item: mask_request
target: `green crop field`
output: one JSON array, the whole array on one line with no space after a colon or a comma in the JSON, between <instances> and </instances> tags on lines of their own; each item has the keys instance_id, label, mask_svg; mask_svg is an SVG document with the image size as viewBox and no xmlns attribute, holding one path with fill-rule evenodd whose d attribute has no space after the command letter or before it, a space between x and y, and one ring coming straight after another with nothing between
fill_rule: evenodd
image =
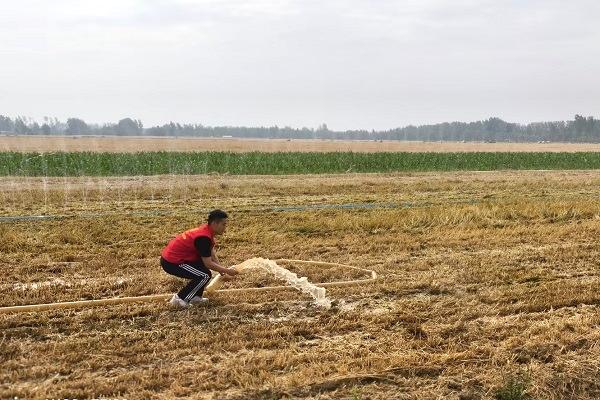
<instances>
[{"instance_id":1,"label":"green crop field","mask_svg":"<svg viewBox=\"0 0 600 400\"><path fill-rule=\"evenodd\" d=\"M0 157L0 176L113 176L136 175L223 173L238 175L243 174L302 174L356 172L446 171L475 170L587 170L600 168L600 152L554 153L545 152L503 153L480 152L472 153L364 153L341 152L323 153L290 152L275 153L253 152L248 153L216 152L183 153L177 152L103 153L79 152L29 153L1 152Z\"/></svg>"}]
</instances>

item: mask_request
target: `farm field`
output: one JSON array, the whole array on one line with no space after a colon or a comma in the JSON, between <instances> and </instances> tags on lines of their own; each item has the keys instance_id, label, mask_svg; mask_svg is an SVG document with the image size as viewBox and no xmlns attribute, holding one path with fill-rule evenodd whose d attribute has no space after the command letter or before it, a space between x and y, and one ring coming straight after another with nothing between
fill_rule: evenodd
<instances>
[{"instance_id":1,"label":"farm field","mask_svg":"<svg viewBox=\"0 0 600 400\"><path fill-rule=\"evenodd\" d=\"M33 152L54 152L58 151L71 152L79 151L100 152L119 152L158 151L195 152L209 151L246 152L254 151L267 152L435 152L600 152L600 144L574 143L491 143L471 142L465 143L453 142L376 141L324 140L296 139L292 140L282 139L193 138L155 137L64 137L4 136L0 135L0 151Z\"/></svg>"},{"instance_id":2,"label":"farm field","mask_svg":"<svg viewBox=\"0 0 600 400\"><path fill-rule=\"evenodd\" d=\"M283 153L254 152L244 153L222 152L201 152L197 153L179 152L100 153L86 152L24 153L14 152L0 152L0 176L36 176L49 177L72 176L112 176L213 174L250 175L318 174L329 173L362 173L428 171L462 171L525 170L600 170L600 152L557 153L521 152L493 153L489 152L469 153L354 153L350 152L314 153L303 152Z\"/></svg>"},{"instance_id":3,"label":"farm field","mask_svg":"<svg viewBox=\"0 0 600 400\"><path fill-rule=\"evenodd\" d=\"M209 305L182 311L169 308L165 302L136 303L89 308L0 315L0 398L83 398L170 399L178 396L196 399L590 399L600 398L600 242L600 173L596 170L574 171L421 172L301 175L178 175L103 177L0 177L0 306L170 293L183 282L164 273L157 263L160 250L174 234L201 223L209 209L218 207L230 212L229 230L219 241L219 258L229 266L254 257L314 260L346 264L376 271L380 278L370 284L326 289L334 307L328 310L315 307L307 296L295 291L213 294ZM291 264L284 266L315 283L365 278L361 272L338 267L318 268ZM237 288L281 284L264 273L249 273L226 285Z\"/></svg>"}]
</instances>

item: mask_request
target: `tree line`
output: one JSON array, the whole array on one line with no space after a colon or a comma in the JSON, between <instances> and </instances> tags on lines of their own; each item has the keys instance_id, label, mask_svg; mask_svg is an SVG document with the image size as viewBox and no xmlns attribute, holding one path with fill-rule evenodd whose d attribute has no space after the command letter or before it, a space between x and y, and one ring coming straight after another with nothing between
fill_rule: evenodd
<instances>
[{"instance_id":1,"label":"tree line","mask_svg":"<svg viewBox=\"0 0 600 400\"><path fill-rule=\"evenodd\" d=\"M45 117L42 123L26 117L11 118L0 114L0 133L5 134L32 135L88 135L151 136L214 137L300 139L388 140L427 141L473 141L496 142L538 142L542 141L600 143L600 121L591 116L587 117L576 115L573 120L544 122L536 122L525 124L513 123L494 117L485 120L470 122L448 122L416 126L412 125L388 130L377 131L359 130L332 131L324 123L317 128L267 127L238 127L222 126L212 127L199 124L183 124L171 122L162 125L145 128L140 120L129 118L122 119L116 123L98 124L89 124L78 118L70 118L65 122Z\"/></svg>"}]
</instances>

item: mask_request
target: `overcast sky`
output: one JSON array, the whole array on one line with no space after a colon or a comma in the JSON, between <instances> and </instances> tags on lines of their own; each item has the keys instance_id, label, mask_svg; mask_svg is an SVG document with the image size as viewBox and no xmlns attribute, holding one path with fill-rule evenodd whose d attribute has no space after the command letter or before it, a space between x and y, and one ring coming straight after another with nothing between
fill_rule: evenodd
<instances>
[{"instance_id":1,"label":"overcast sky","mask_svg":"<svg viewBox=\"0 0 600 400\"><path fill-rule=\"evenodd\" d=\"M222 125L315 127L326 122L330 129L384 129L412 124L476 120L494 116L516 122L571 119L575 113L600 116L600 2L596 0L545 0L541 1L465 0L349 1L159 0L0 0L0 114L12 116L25 115L39 120L46 115L64 120L75 115L89 122L103 123L129 117L141 119L146 127L171 121Z\"/></svg>"}]
</instances>

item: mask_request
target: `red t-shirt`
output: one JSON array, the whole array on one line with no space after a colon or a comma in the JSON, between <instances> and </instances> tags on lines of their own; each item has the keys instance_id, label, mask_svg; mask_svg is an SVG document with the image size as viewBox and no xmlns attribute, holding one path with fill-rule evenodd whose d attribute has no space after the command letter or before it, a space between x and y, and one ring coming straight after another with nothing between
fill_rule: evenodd
<instances>
[{"instance_id":1,"label":"red t-shirt","mask_svg":"<svg viewBox=\"0 0 600 400\"><path fill-rule=\"evenodd\" d=\"M189 263L194 263L201 262L201 256L196 247L196 239L203 237L209 238L211 245L211 251L215 244L214 234L208 224L205 224L199 227L191 229L180 234L170 241L166 247L162 251L161 256L167 261L174 264Z\"/></svg>"}]
</instances>

